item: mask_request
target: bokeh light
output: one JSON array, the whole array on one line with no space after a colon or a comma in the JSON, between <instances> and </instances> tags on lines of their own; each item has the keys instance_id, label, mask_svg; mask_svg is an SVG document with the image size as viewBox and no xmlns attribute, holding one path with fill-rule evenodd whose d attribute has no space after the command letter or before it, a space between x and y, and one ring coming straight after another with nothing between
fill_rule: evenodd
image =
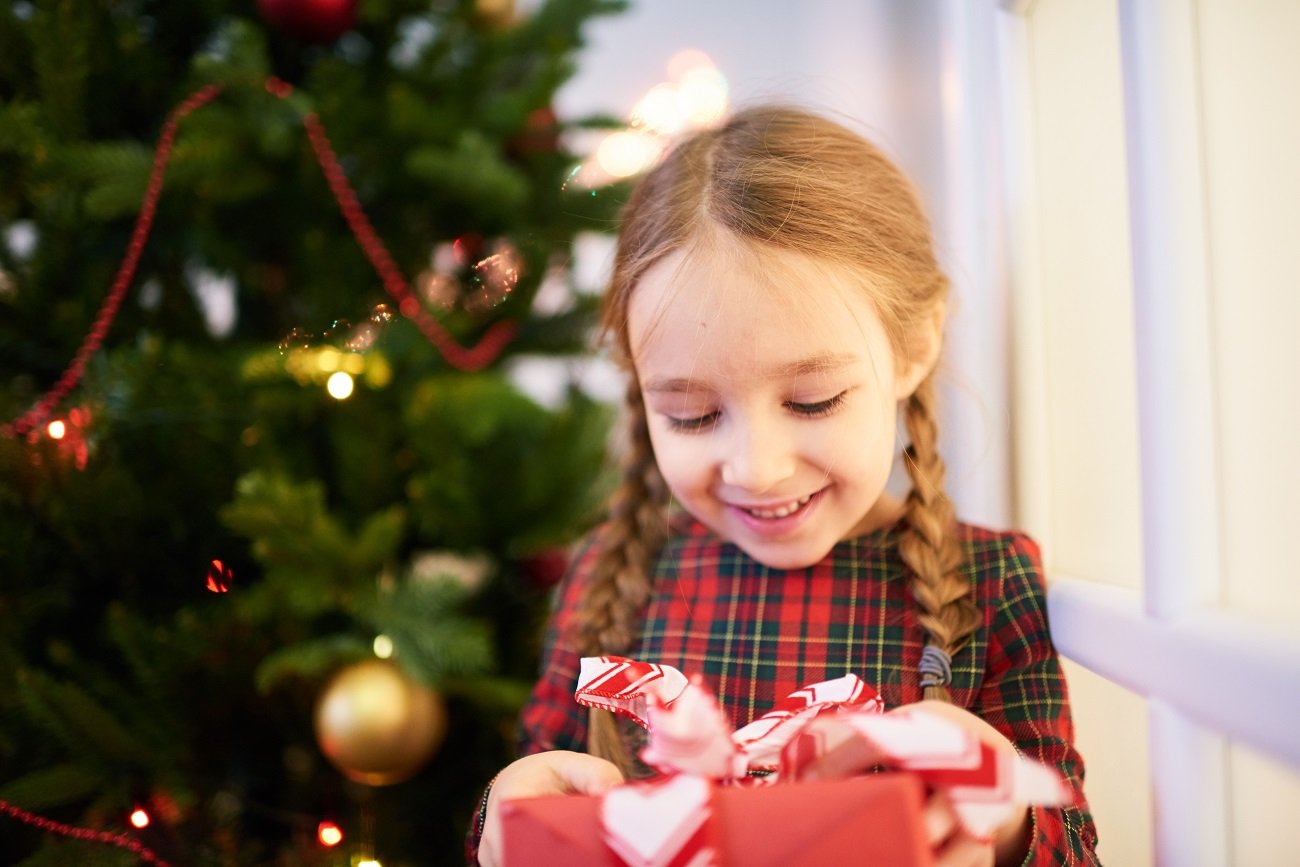
<instances>
[{"instance_id":1,"label":"bokeh light","mask_svg":"<svg viewBox=\"0 0 1300 867\"><path fill-rule=\"evenodd\" d=\"M629 130L614 133L607 137L597 149L596 158L599 165L609 176L616 179L629 177L646 169L664 148L659 138L649 133Z\"/></svg>"},{"instance_id":2,"label":"bokeh light","mask_svg":"<svg viewBox=\"0 0 1300 867\"><path fill-rule=\"evenodd\" d=\"M331 347L323 347L318 352L316 358L316 363L319 369L323 372L332 372L338 370L341 357L341 353Z\"/></svg>"},{"instance_id":3,"label":"bokeh light","mask_svg":"<svg viewBox=\"0 0 1300 867\"><path fill-rule=\"evenodd\" d=\"M354 388L354 381L352 375L344 371L336 371L329 376L326 385L326 390L330 396L340 401L346 399L352 395Z\"/></svg>"},{"instance_id":4,"label":"bokeh light","mask_svg":"<svg viewBox=\"0 0 1300 867\"><path fill-rule=\"evenodd\" d=\"M353 328L343 341L343 347L352 352L362 352L371 348L378 336L378 328L371 320L359 324Z\"/></svg>"},{"instance_id":5,"label":"bokeh light","mask_svg":"<svg viewBox=\"0 0 1300 867\"><path fill-rule=\"evenodd\" d=\"M310 333L295 327L290 330L278 343L278 347L281 354L287 353L293 349L300 349L308 347L313 339Z\"/></svg>"},{"instance_id":6,"label":"bokeh light","mask_svg":"<svg viewBox=\"0 0 1300 867\"><path fill-rule=\"evenodd\" d=\"M475 263L473 267L473 280L476 290L466 300L466 308L478 313L503 302L517 286L522 269L522 257L517 247L508 240L501 239L493 242L489 254Z\"/></svg>"},{"instance_id":7,"label":"bokeh light","mask_svg":"<svg viewBox=\"0 0 1300 867\"><path fill-rule=\"evenodd\" d=\"M726 112L728 101L728 86L725 76L714 67L701 67L692 70L682 77L678 87L678 100L689 127L707 126L719 121Z\"/></svg>"},{"instance_id":8,"label":"bokeh light","mask_svg":"<svg viewBox=\"0 0 1300 867\"><path fill-rule=\"evenodd\" d=\"M130 815L129 820L132 826L138 829L142 829L146 827L150 824L150 817L146 811L137 807Z\"/></svg>"},{"instance_id":9,"label":"bokeh light","mask_svg":"<svg viewBox=\"0 0 1300 867\"><path fill-rule=\"evenodd\" d=\"M562 184L562 190L574 187L595 192L597 188L648 170L666 151L676 136L698 128L714 125L724 118L728 109L729 87L727 79L704 51L686 49L674 55L667 64L669 80L652 86L629 112L628 128L610 133L588 147L593 156L573 168Z\"/></svg>"},{"instance_id":10,"label":"bokeh light","mask_svg":"<svg viewBox=\"0 0 1300 867\"><path fill-rule=\"evenodd\" d=\"M707 53L699 49L687 48L678 52L671 57L666 66L671 80L679 81L695 68L713 68L715 64Z\"/></svg>"},{"instance_id":11,"label":"bokeh light","mask_svg":"<svg viewBox=\"0 0 1300 867\"><path fill-rule=\"evenodd\" d=\"M430 307L440 310L450 310L455 304L461 291L457 280L449 274L429 270L421 273L416 282L418 293Z\"/></svg>"},{"instance_id":12,"label":"bokeh light","mask_svg":"<svg viewBox=\"0 0 1300 867\"><path fill-rule=\"evenodd\" d=\"M383 659L388 659L393 655L394 647L391 638L384 634L378 634L373 641L373 651L376 657Z\"/></svg>"},{"instance_id":13,"label":"bokeh light","mask_svg":"<svg viewBox=\"0 0 1300 867\"><path fill-rule=\"evenodd\" d=\"M233 581L233 571L219 559L213 559L209 567L207 577L207 589L216 593L224 593L228 592Z\"/></svg>"},{"instance_id":14,"label":"bokeh light","mask_svg":"<svg viewBox=\"0 0 1300 867\"><path fill-rule=\"evenodd\" d=\"M384 388L392 379L392 369L384 357L379 355L375 355L368 358L363 377L369 387L377 389Z\"/></svg>"},{"instance_id":15,"label":"bokeh light","mask_svg":"<svg viewBox=\"0 0 1300 867\"><path fill-rule=\"evenodd\" d=\"M524 257L514 242L507 238L485 238L475 233L465 233L451 242L438 242L433 248L429 261L429 267L420 273L415 280L416 292L428 308L444 312L459 308L479 315L504 302L517 287L524 272Z\"/></svg>"},{"instance_id":16,"label":"bokeh light","mask_svg":"<svg viewBox=\"0 0 1300 867\"><path fill-rule=\"evenodd\" d=\"M678 132L684 125L685 117L678 89L667 83L662 83L652 88L637 104L632 111L631 118L634 124L645 127L657 133L668 135Z\"/></svg>"},{"instance_id":17,"label":"bokeh light","mask_svg":"<svg viewBox=\"0 0 1300 867\"><path fill-rule=\"evenodd\" d=\"M50 422L47 427L47 433L51 439L60 440L64 438L67 432L66 424L61 420L56 419Z\"/></svg>"},{"instance_id":18,"label":"bokeh light","mask_svg":"<svg viewBox=\"0 0 1300 867\"><path fill-rule=\"evenodd\" d=\"M281 355L291 355L296 351L309 349L318 344L321 351L364 353L372 349L381 335L383 329L397 317L394 308L387 303L379 303L370 309L365 319L355 324L346 319L336 319L319 336L307 329L294 327L277 343Z\"/></svg>"},{"instance_id":19,"label":"bokeh light","mask_svg":"<svg viewBox=\"0 0 1300 867\"><path fill-rule=\"evenodd\" d=\"M343 834L340 828L334 822L328 821L321 821L318 826L318 839L321 844L327 847L332 847L337 845L343 840Z\"/></svg>"}]
</instances>

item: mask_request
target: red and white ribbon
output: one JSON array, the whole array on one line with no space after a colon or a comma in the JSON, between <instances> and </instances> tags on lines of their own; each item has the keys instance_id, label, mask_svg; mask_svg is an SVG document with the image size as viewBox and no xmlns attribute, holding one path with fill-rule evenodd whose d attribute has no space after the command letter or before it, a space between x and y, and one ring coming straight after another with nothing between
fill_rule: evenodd
<instances>
[{"instance_id":1,"label":"red and white ribbon","mask_svg":"<svg viewBox=\"0 0 1300 867\"><path fill-rule=\"evenodd\" d=\"M696 679L689 681L673 667L639 662L620 657L584 658L576 699L580 704L608 708L629 717L650 730L642 760L663 773L706 778L725 784L753 783L749 770L772 771L763 783L850 776L878 765L919 775L930 787L946 792L963 827L974 836L987 838L1018 804L1055 805L1070 803L1071 793L1056 771L1006 750L995 749L956 722L920 707L904 707L885 715L879 695L854 675L807 686L790 694L772 710L733 733L715 697Z\"/></svg>"},{"instance_id":2,"label":"red and white ribbon","mask_svg":"<svg viewBox=\"0 0 1300 867\"><path fill-rule=\"evenodd\" d=\"M673 667L641 662L617 656L583 657L575 698L579 704L605 709L630 718L645 728L648 702L652 699L663 705L671 704L687 686L687 678Z\"/></svg>"},{"instance_id":3,"label":"red and white ribbon","mask_svg":"<svg viewBox=\"0 0 1300 867\"><path fill-rule=\"evenodd\" d=\"M813 719L824 714L850 712L866 714L883 713L883 703L876 692L855 675L849 674L839 678L806 686L790 694L771 710L735 732L732 737L746 756L748 770L776 770L784 746Z\"/></svg>"},{"instance_id":4,"label":"red and white ribbon","mask_svg":"<svg viewBox=\"0 0 1300 867\"><path fill-rule=\"evenodd\" d=\"M715 867L721 863L717 845L713 838L712 783L707 779L687 774L677 774L654 781L617 786L606 793L601 802L601 822L606 844L628 867Z\"/></svg>"}]
</instances>

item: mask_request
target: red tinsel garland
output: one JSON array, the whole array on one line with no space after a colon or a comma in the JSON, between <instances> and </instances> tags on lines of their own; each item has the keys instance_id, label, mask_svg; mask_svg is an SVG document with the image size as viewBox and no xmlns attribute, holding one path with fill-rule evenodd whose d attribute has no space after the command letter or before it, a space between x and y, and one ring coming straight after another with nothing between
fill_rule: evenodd
<instances>
[{"instance_id":1,"label":"red tinsel garland","mask_svg":"<svg viewBox=\"0 0 1300 867\"><path fill-rule=\"evenodd\" d=\"M114 845L135 852L142 861L164 867L170 867L169 862L165 861L137 840L125 834L118 834L73 826L45 818L22 809L0 798L0 813L5 813L27 824L45 831L80 840Z\"/></svg>"},{"instance_id":2,"label":"red tinsel garland","mask_svg":"<svg viewBox=\"0 0 1300 867\"><path fill-rule=\"evenodd\" d=\"M468 373L482 369L496 359L516 333L517 324L504 320L493 324L475 346L462 347L436 318L423 308L370 223L344 173L317 115L311 112L302 118L318 163L349 228L382 281L385 291L398 302L400 313L412 320L450 365ZM218 96L223 86L214 84L199 89L175 108L162 127L142 205L126 251L109 292L76 355L54 386L29 410L12 423L0 425L0 435L11 438L23 436L41 424L81 380L87 360L100 348L130 284L150 231L163 184L165 169L173 148L179 120ZM293 87L274 76L266 82L266 90L276 96L286 99Z\"/></svg>"},{"instance_id":3,"label":"red tinsel garland","mask_svg":"<svg viewBox=\"0 0 1300 867\"><path fill-rule=\"evenodd\" d=\"M0 433L10 437L22 436L48 418L53 409L76 385L82 376L86 362L99 348L108 331L129 286L150 231L163 183L164 172L172 150L179 120L215 97L222 89L217 85L209 85L195 92L172 111L162 129L141 208L124 256L109 293L74 358L57 382L34 407L10 425L0 426Z\"/></svg>"}]
</instances>

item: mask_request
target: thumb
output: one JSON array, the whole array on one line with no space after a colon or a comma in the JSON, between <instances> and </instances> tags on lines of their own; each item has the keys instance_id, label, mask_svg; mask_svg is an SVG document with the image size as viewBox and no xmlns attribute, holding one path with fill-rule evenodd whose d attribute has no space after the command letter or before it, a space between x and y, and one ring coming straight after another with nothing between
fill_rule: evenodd
<instances>
[{"instance_id":1,"label":"thumb","mask_svg":"<svg viewBox=\"0 0 1300 867\"><path fill-rule=\"evenodd\" d=\"M574 753L571 758L555 770L564 789L572 793L587 795L600 795L610 788L623 782L623 776L616 766L607 760L582 753Z\"/></svg>"}]
</instances>

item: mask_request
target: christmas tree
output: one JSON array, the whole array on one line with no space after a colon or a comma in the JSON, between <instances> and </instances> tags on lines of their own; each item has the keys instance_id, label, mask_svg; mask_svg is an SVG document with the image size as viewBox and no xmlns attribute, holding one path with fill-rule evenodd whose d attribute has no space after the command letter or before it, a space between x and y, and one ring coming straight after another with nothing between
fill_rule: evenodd
<instances>
[{"instance_id":1,"label":"christmas tree","mask_svg":"<svg viewBox=\"0 0 1300 867\"><path fill-rule=\"evenodd\" d=\"M570 73L586 20L622 8L619 0L550 0L524 14L479 0L40 0L0 6L0 654L0 859L6 863L349 864L375 857L385 865L455 863L480 788L513 754L513 719L536 670L539 630L566 545L598 518L609 410L574 387L545 406L522 394L509 372L520 357L578 354L589 342L594 304L567 272L575 234L608 229L621 191L576 189L562 132L608 118L557 120L549 106Z\"/></svg>"}]
</instances>

